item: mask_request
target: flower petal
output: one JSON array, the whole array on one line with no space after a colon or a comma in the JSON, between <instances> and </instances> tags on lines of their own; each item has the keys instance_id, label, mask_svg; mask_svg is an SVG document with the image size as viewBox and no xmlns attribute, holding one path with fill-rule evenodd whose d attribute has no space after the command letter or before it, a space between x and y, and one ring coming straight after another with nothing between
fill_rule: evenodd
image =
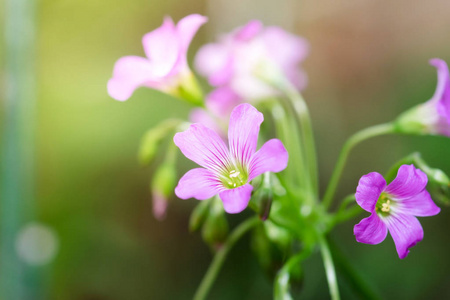
<instances>
[{"instance_id":1,"label":"flower petal","mask_svg":"<svg viewBox=\"0 0 450 300\"><path fill-rule=\"evenodd\" d=\"M186 53L191 42L198 30L202 25L208 21L207 17L197 14L192 14L185 17L178 22L176 26L183 49L185 53Z\"/></svg>"},{"instance_id":2,"label":"flower petal","mask_svg":"<svg viewBox=\"0 0 450 300\"><path fill-rule=\"evenodd\" d=\"M202 124L211 129L220 135L220 137L224 140L226 140L226 134L223 129L219 125L219 124L216 119L213 118L211 114L206 111L205 109L199 108L194 108L196 109L192 109L189 115L189 120L193 123L198 123Z\"/></svg>"},{"instance_id":3,"label":"flower petal","mask_svg":"<svg viewBox=\"0 0 450 300\"><path fill-rule=\"evenodd\" d=\"M413 164L409 165L402 165L399 169L396 178L387 186L385 191L391 195L393 199L397 200L412 197L423 191L422 190L426 187L428 179L425 173L423 173L420 169L416 169Z\"/></svg>"},{"instance_id":4,"label":"flower petal","mask_svg":"<svg viewBox=\"0 0 450 300\"><path fill-rule=\"evenodd\" d=\"M153 214L156 219L160 221L162 221L166 216L168 204L168 199L163 195L160 192L154 191L152 193L152 198Z\"/></svg>"},{"instance_id":5,"label":"flower petal","mask_svg":"<svg viewBox=\"0 0 450 300\"><path fill-rule=\"evenodd\" d=\"M230 88L225 86L224 87L220 87L216 89L209 94L206 99L206 105L208 109L218 116L228 119L234 107L242 102L241 98Z\"/></svg>"},{"instance_id":6,"label":"flower petal","mask_svg":"<svg viewBox=\"0 0 450 300\"><path fill-rule=\"evenodd\" d=\"M186 157L203 167L215 172L221 172L226 166L230 165L229 153L225 144L218 134L214 131L201 124L193 124L185 132L177 133L174 137L174 141L175 143Z\"/></svg>"},{"instance_id":7,"label":"flower petal","mask_svg":"<svg viewBox=\"0 0 450 300\"><path fill-rule=\"evenodd\" d=\"M282 28L274 26L269 26L263 31L262 38L266 46L271 59L273 59L283 70L295 67L306 58L309 52L309 43L304 39L284 31Z\"/></svg>"},{"instance_id":8,"label":"flower petal","mask_svg":"<svg viewBox=\"0 0 450 300\"><path fill-rule=\"evenodd\" d=\"M385 240L387 233L387 227L374 211L369 218L362 219L359 223L354 226L354 234L358 242L368 244L378 244Z\"/></svg>"},{"instance_id":9,"label":"flower petal","mask_svg":"<svg viewBox=\"0 0 450 300\"><path fill-rule=\"evenodd\" d=\"M237 41L243 42L251 40L263 30L263 25L261 21L257 20L252 20L242 27L237 29L237 31L233 34L233 38Z\"/></svg>"},{"instance_id":10,"label":"flower petal","mask_svg":"<svg viewBox=\"0 0 450 300\"><path fill-rule=\"evenodd\" d=\"M399 200L396 205L395 210L401 213L417 216L423 217L428 216L432 216L437 214L440 212L440 208L435 204L431 198L430 194L425 190L424 190L413 197Z\"/></svg>"},{"instance_id":11,"label":"flower petal","mask_svg":"<svg viewBox=\"0 0 450 300\"><path fill-rule=\"evenodd\" d=\"M221 183L214 174L214 173L206 169L200 168L196 168L189 171L180 179L178 184L175 189L175 193L179 198L184 199L195 198L199 200L203 200L208 199L217 194L224 188Z\"/></svg>"},{"instance_id":12,"label":"flower petal","mask_svg":"<svg viewBox=\"0 0 450 300\"><path fill-rule=\"evenodd\" d=\"M445 61L440 59L435 58L430 60L430 64L436 67L438 74L438 82L436 90L431 101L437 101L437 106L438 112L441 116L445 118L447 124L450 124L450 76L448 67Z\"/></svg>"},{"instance_id":13,"label":"flower petal","mask_svg":"<svg viewBox=\"0 0 450 300\"><path fill-rule=\"evenodd\" d=\"M232 77L233 73L233 66L230 52L224 45L218 44L208 44L200 48L195 58L195 66L198 72L204 76L208 77L208 82L213 86L220 86L228 83Z\"/></svg>"},{"instance_id":14,"label":"flower petal","mask_svg":"<svg viewBox=\"0 0 450 300\"><path fill-rule=\"evenodd\" d=\"M219 195L223 203L224 208L227 213L233 214L242 212L247 206L250 200L251 194L253 188L249 183L244 185L237 188L222 191Z\"/></svg>"},{"instance_id":15,"label":"flower petal","mask_svg":"<svg viewBox=\"0 0 450 300\"><path fill-rule=\"evenodd\" d=\"M392 215L384 219L388 229L393 239L400 259L404 259L409 253L409 249L415 245L422 240L424 235L422 227L416 217L410 215L402 214L395 214L397 215Z\"/></svg>"},{"instance_id":16,"label":"flower petal","mask_svg":"<svg viewBox=\"0 0 450 300\"><path fill-rule=\"evenodd\" d=\"M142 41L146 55L154 65L154 72L161 76L169 75L172 70L174 69L180 55L181 49L181 45L174 23L170 17L166 17L160 27L144 35Z\"/></svg>"},{"instance_id":17,"label":"flower petal","mask_svg":"<svg viewBox=\"0 0 450 300\"><path fill-rule=\"evenodd\" d=\"M248 180L250 181L254 178L265 172L279 172L283 170L287 167L288 159L289 155L283 144L280 140L276 139L271 139L264 144L253 156L250 163L249 178Z\"/></svg>"},{"instance_id":18,"label":"flower petal","mask_svg":"<svg viewBox=\"0 0 450 300\"><path fill-rule=\"evenodd\" d=\"M369 173L369 174L362 176L359 181L355 196L357 203L365 210L369 212L373 212L378 199L381 193L386 186L386 182L380 173L374 172Z\"/></svg>"},{"instance_id":19,"label":"flower petal","mask_svg":"<svg viewBox=\"0 0 450 300\"><path fill-rule=\"evenodd\" d=\"M237 106L232 112L230 118L228 133L229 145L231 154L237 161L243 165L248 165L256 149L260 125L264 119L263 115L258 110L248 103L244 103Z\"/></svg>"},{"instance_id":20,"label":"flower petal","mask_svg":"<svg viewBox=\"0 0 450 300\"><path fill-rule=\"evenodd\" d=\"M155 76L153 65L146 58L135 56L126 56L119 59L115 64L112 78L108 82L107 90L110 96L117 100L124 101L130 97L136 88L140 86L147 85L158 86L157 82L159 78Z\"/></svg>"}]
</instances>

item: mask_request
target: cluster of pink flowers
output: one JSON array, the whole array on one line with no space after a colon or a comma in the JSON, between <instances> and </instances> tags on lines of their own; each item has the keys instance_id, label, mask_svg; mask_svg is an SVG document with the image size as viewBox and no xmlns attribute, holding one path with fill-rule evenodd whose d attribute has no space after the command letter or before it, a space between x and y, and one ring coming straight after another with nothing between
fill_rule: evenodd
<instances>
[{"instance_id":1,"label":"cluster of pink flowers","mask_svg":"<svg viewBox=\"0 0 450 300\"><path fill-rule=\"evenodd\" d=\"M267 69L280 72L290 80L292 84L300 90L306 86L306 74L299 68L299 64L305 59L309 51L309 45L303 38L293 35L278 27L272 26L264 27L260 21L252 20L242 27L237 29L232 32L221 37L218 43L207 44L200 49L195 59L196 67L199 73L207 77L209 83L218 89L225 89L231 97L239 97L247 101L270 97L278 95L277 91L271 86L256 76Z\"/></svg>"},{"instance_id":2,"label":"cluster of pink flowers","mask_svg":"<svg viewBox=\"0 0 450 300\"><path fill-rule=\"evenodd\" d=\"M299 65L309 53L309 44L302 38L291 34L278 27L264 27L260 21L254 20L228 34L221 36L218 42L204 45L196 55L195 66L199 73L204 76L214 89L206 97L205 105L192 111L191 119L194 123L186 131L175 134L174 142L185 156L202 167L187 172L179 181L174 193L181 199L195 198L202 201L218 194L227 213L239 213L247 207L253 191L251 183L254 178L266 172L279 172L287 168L288 154L280 139L270 139L256 152L259 130L264 117L256 108L246 102L278 96L278 90L265 80L269 72L283 77L299 90L306 86L307 77ZM388 185L382 176L375 172L365 175L360 179L355 195L357 203L372 215L353 227L357 242L372 244L383 242L389 231L394 240L399 257L404 259L412 246L423 239L423 230L416 217L437 215L440 210L434 203L425 188L428 180L426 175L412 165L402 165L398 171L397 177ZM118 60L114 67L113 76L108 83L108 91L112 98L122 101L127 100L138 87L149 87L173 94L193 76L187 62L187 52L191 41L198 30L207 20L203 15L189 15L175 25L171 18L165 18L162 26L144 36L142 41L146 57L126 56ZM431 100L414 108L400 116L395 123L397 132L420 134L437 134L450 136L450 78L447 64L443 60L434 59L429 62L438 69L438 83L436 91ZM228 117L228 147L224 140Z\"/></svg>"}]
</instances>

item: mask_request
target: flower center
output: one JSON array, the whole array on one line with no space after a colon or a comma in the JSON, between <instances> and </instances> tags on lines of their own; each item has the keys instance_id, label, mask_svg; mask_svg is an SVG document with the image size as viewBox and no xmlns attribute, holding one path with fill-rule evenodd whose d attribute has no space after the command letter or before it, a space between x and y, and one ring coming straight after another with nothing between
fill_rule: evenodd
<instances>
[{"instance_id":1,"label":"flower center","mask_svg":"<svg viewBox=\"0 0 450 300\"><path fill-rule=\"evenodd\" d=\"M246 184L248 179L248 175L247 174L244 170L237 168L236 169L232 169L230 172L229 170L225 171L222 177L222 182L224 186L230 189L236 188Z\"/></svg>"},{"instance_id":2,"label":"flower center","mask_svg":"<svg viewBox=\"0 0 450 300\"><path fill-rule=\"evenodd\" d=\"M393 203L393 202L386 194L382 193L379 198L376 204L375 211L376 209L377 213L382 215L385 216L389 215L391 211L391 206Z\"/></svg>"}]
</instances>

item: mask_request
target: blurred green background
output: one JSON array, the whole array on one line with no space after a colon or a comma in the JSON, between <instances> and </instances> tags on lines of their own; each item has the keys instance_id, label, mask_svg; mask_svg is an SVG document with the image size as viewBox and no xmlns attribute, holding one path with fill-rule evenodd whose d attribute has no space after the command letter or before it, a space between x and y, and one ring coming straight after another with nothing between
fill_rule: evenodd
<instances>
[{"instance_id":1,"label":"blurred green background","mask_svg":"<svg viewBox=\"0 0 450 300\"><path fill-rule=\"evenodd\" d=\"M41 0L35 2L35 73L37 101L34 113L35 146L34 197L36 219L54 230L59 244L57 255L45 266L28 266L42 276L38 296L45 299L191 299L211 259L211 253L198 234L189 234L187 225L190 211L198 202L172 199L166 220L159 222L153 218L149 190L152 168L141 168L136 159L140 139L146 130L168 117L187 117L190 106L151 89L139 89L127 102L114 101L105 91L115 60L124 55L143 55L141 36L160 25L164 16L169 15L178 20L188 14L197 13L209 16L210 20L199 32L190 48L190 60L201 44L215 40L215 34L226 32L256 17L268 25L279 25L311 41L311 53L304 65L310 82L304 93L312 114L318 147L322 190L326 184L345 138L362 128L391 120L407 108L430 99L436 86L436 71L428 63L429 58L438 57L450 62L450 1L366 1L362 2L338 0L315 1L221 0L182 1L170 0L131 1L115 0ZM385 299L450 299L450 276L449 209L445 207L437 217L420 219L425 231L425 239L416 246L405 260L399 260L391 237L377 247L355 243L352 229L358 218L336 228L331 236ZM372 139L357 147L351 156L338 193L343 196L355 190L359 177L371 171L386 172L395 161L417 149L431 165L450 173L450 139L441 137L396 137ZM239 242L230 255L211 292L210 299L272 299L272 283L264 276L251 252L248 237ZM303 292L294 294L302 299L327 299L328 290L319 254L315 254L305 265ZM6 86L5 34L2 30L0 87L2 103ZM344 280L340 280L342 299L357 299ZM249 214L228 216L232 226ZM181 157L180 175L192 165ZM2 105L0 113L3 133L6 107ZM0 11L5 12L6 0L1 0ZM2 13L2 29L6 16Z\"/></svg>"}]
</instances>

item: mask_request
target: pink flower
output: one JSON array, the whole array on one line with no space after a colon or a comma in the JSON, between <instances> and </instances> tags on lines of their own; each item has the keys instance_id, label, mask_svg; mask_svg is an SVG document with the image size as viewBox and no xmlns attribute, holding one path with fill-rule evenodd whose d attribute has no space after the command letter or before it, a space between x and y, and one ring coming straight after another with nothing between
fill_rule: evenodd
<instances>
[{"instance_id":1,"label":"pink flower","mask_svg":"<svg viewBox=\"0 0 450 300\"><path fill-rule=\"evenodd\" d=\"M301 90L306 84L306 76L298 64L304 60L308 52L308 44L304 39L291 34L278 27L272 26L264 27L260 21L253 20L220 39L218 43L208 44L200 49L196 57L195 64L199 73L207 77L210 84L217 87L222 86L228 86L243 99L256 99L265 98L277 95L277 91L271 86L260 79L257 75L264 75L264 72L279 73L288 78L294 86Z\"/></svg>"},{"instance_id":2,"label":"pink flower","mask_svg":"<svg viewBox=\"0 0 450 300\"><path fill-rule=\"evenodd\" d=\"M204 200L219 194L224 206L225 211L229 213L239 213L247 207L253 188L250 184L251 180L265 172L279 172L286 168L288 160L288 154L281 141L277 139L270 140L263 145L260 150L256 151L258 137L260 126L263 120L263 115L250 104L241 104L234 109L231 114L228 132L229 149L216 132L201 124L192 124L188 130L176 134L174 138L175 143L186 157L200 165L203 168L196 168L189 171L181 178L175 190L175 194L182 199L195 198L199 200Z\"/></svg>"},{"instance_id":3,"label":"pink flower","mask_svg":"<svg viewBox=\"0 0 450 300\"><path fill-rule=\"evenodd\" d=\"M153 31L148 33L143 37L142 41L145 53L147 57L127 56L120 58L116 63L114 67L113 76L108 83L108 94L117 100L124 101L128 99L137 88L143 86L152 88L167 92L177 88L183 80L192 76L186 58L189 45L200 26L206 22L207 18L197 14L193 14L181 19L176 26L170 17L166 17L162 25Z\"/></svg>"},{"instance_id":4,"label":"pink flower","mask_svg":"<svg viewBox=\"0 0 450 300\"><path fill-rule=\"evenodd\" d=\"M358 242L369 244L377 244L382 242L386 238L388 230L394 241L400 259L405 258L409 254L409 249L422 240L424 235L422 227L416 217L432 216L440 213L440 208L436 206L429 194L425 189L429 178L419 169L415 169L414 165L402 165L398 171L397 177L388 185L380 173L373 172L361 177L355 194L357 203L365 210L371 213L370 217L364 219L358 224L354 226L354 233Z\"/></svg>"},{"instance_id":5,"label":"pink flower","mask_svg":"<svg viewBox=\"0 0 450 300\"><path fill-rule=\"evenodd\" d=\"M215 115L221 118L228 120L232 111L235 107L243 102L242 100L233 90L226 86L217 88L207 95L206 100L206 107Z\"/></svg>"},{"instance_id":6,"label":"pink flower","mask_svg":"<svg viewBox=\"0 0 450 300\"><path fill-rule=\"evenodd\" d=\"M430 60L430 64L437 69L438 80L436 90L433 96L430 100L407 111L399 117L396 123L397 129L402 132L417 134L431 134L444 135L450 137L450 78L448 66L445 61L436 58Z\"/></svg>"},{"instance_id":7,"label":"pink flower","mask_svg":"<svg viewBox=\"0 0 450 300\"><path fill-rule=\"evenodd\" d=\"M232 90L227 87L219 87L206 96L206 109L200 108L196 108L191 111L189 118L192 123L200 123L212 129L222 137L226 139L227 122L233 109L238 105L242 103L242 101Z\"/></svg>"}]
</instances>

